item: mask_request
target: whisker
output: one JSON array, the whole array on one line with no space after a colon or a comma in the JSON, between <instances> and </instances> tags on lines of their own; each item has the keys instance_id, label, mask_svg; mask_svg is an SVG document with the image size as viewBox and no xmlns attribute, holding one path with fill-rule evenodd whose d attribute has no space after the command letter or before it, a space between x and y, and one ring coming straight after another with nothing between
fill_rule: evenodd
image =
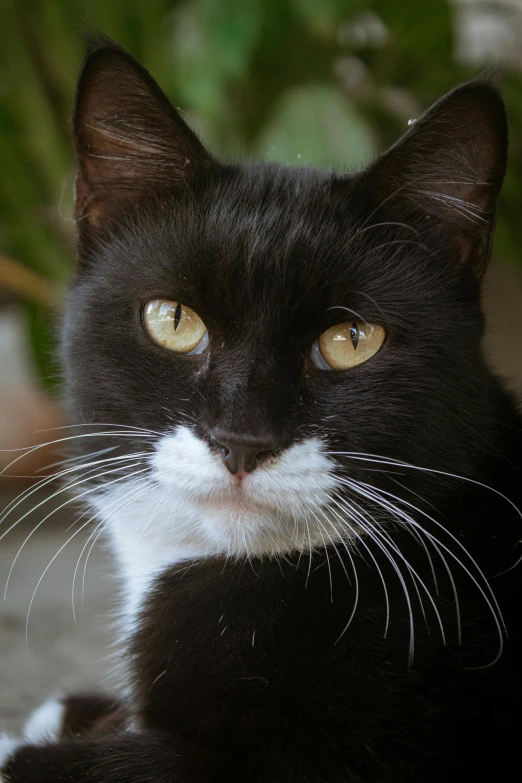
<instances>
[{"instance_id":1,"label":"whisker","mask_svg":"<svg viewBox=\"0 0 522 783\"><path fill-rule=\"evenodd\" d=\"M332 452L326 452L326 455L335 456L347 456L352 459L363 461L402 467L424 472L445 476L468 482L481 487L501 497L514 509L518 516L522 518L522 512L511 499L493 487L475 479L449 472L417 466L393 458L359 452Z\"/></svg>"},{"instance_id":2,"label":"whisker","mask_svg":"<svg viewBox=\"0 0 522 783\"><path fill-rule=\"evenodd\" d=\"M345 540L341 537L340 541L343 545L350 561L354 574L354 586L355 590L354 605L352 611L346 624L334 643L337 644L347 631L353 620L358 605L359 597L359 582L354 559ZM352 584L342 558L332 539L332 542L350 587ZM324 511L319 509L325 519L331 526L336 533L338 532L335 527ZM331 511L340 519L338 514L332 509L328 509ZM356 534L359 539L360 537Z\"/></svg>"},{"instance_id":3,"label":"whisker","mask_svg":"<svg viewBox=\"0 0 522 783\"><path fill-rule=\"evenodd\" d=\"M82 438L97 437L110 437L135 438L143 438L151 440L152 436L146 434L142 434L138 432L107 432L85 433L80 434L58 439L27 448L27 447L11 449L4 449L3 452L8 453L24 451L20 455L10 462L0 473L0 475L4 475L11 467L26 456L41 448L52 445Z\"/></svg>"},{"instance_id":4,"label":"whisker","mask_svg":"<svg viewBox=\"0 0 522 783\"><path fill-rule=\"evenodd\" d=\"M307 574L305 582L305 589L307 589L310 577L312 564L312 560L313 554L312 545L308 521L305 517L306 528L309 544L309 561Z\"/></svg>"},{"instance_id":5,"label":"whisker","mask_svg":"<svg viewBox=\"0 0 522 783\"><path fill-rule=\"evenodd\" d=\"M94 539L87 554L84 565L82 577L82 582L81 603L80 612L83 612L85 592L86 576L87 567L90 556L97 541L108 525L109 520L135 500L136 500L145 495L154 488L150 485L145 487L142 491L131 497L126 503L119 507L110 515L109 519L106 519L103 526Z\"/></svg>"},{"instance_id":6,"label":"whisker","mask_svg":"<svg viewBox=\"0 0 522 783\"><path fill-rule=\"evenodd\" d=\"M383 573L375 557L366 543L363 537L358 533L356 529L349 524L350 523L338 514L334 509L330 508L342 524L348 526L350 533L356 536L360 542L365 548L373 562L379 574L383 586L386 608L386 621L385 625L384 638L386 638L389 629L390 607L389 597ZM329 499L342 511L344 511L342 507L333 496ZM347 549L347 543L341 538L343 544Z\"/></svg>"},{"instance_id":7,"label":"whisker","mask_svg":"<svg viewBox=\"0 0 522 783\"><path fill-rule=\"evenodd\" d=\"M414 624L413 613L408 588L402 573L398 565L385 544L379 540L374 531L367 526L365 522L365 518L344 497L338 495L338 498L347 508L352 515L354 515L358 523L361 527L383 553L392 566L400 582L405 598L408 610L410 629L410 633L408 655L408 660L410 667L413 663L414 657Z\"/></svg>"},{"instance_id":8,"label":"whisker","mask_svg":"<svg viewBox=\"0 0 522 783\"><path fill-rule=\"evenodd\" d=\"M35 431L35 435L42 432L60 431L58 430L69 429L80 427L111 427L123 430L137 431L151 434L161 436L164 434L162 433L148 428L138 427L133 425L99 422L87 422L83 423L70 424L52 428L48 428Z\"/></svg>"},{"instance_id":9,"label":"whisker","mask_svg":"<svg viewBox=\"0 0 522 783\"><path fill-rule=\"evenodd\" d=\"M51 468L77 461L84 460L110 452L116 450L120 446L112 446L93 452L84 455L71 457L54 462L36 470L35 474L41 473L42 471L47 470Z\"/></svg>"},{"instance_id":10,"label":"whisker","mask_svg":"<svg viewBox=\"0 0 522 783\"><path fill-rule=\"evenodd\" d=\"M449 578L453 593L456 613L457 625L458 644L462 645L461 615L457 587L451 569L444 555L435 541L430 541L438 555L444 566ZM432 573L432 577L434 581L436 596L440 595L438 583L432 558L426 543L422 537L421 533L407 524L407 530L420 544L423 548L427 556ZM423 502L428 502L411 489L392 477L392 481L417 497ZM438 510L430 503L426 503L436 511Z\"/></svg>"},{"instance_id":11,"label":"whisker","mask_svg":"<svg viewBox=\"0 0 522 783\"><path fill-rule=\"evenodd\" d=\"M142 490L144 483L147 488L150 488L145 480L138 485L138 491L135 487L123 496L123 498L118 498L106 506L106 510L116 505L117 507L114 511L104 515L100 522L96 527L87 540L80 554L74 571L72 585L72 601L73 619L76 624L76 619L75 600L74 596L77 571L80 565L83 554L89 543L100 527L103 526L100 533L104 530L109 520L119 511L135 499L136 493L139 497L139 491ZM83 611L85 580L85 575L87 563L92 547L87 556L83 573L82 586L82 599L80 612ZM90 522L97 518L97 513L94 513L88 521ZM132 496L128 502L122 504L122 500L129 497L131 494ZM94 543L95 543L99 536L95 536Z\"/></svg>"},{"instance_id":12,"label":"whisker","mask_svg":"<svg viewBox=\"0 0 522 783\"><path fill-rule=\"evenodd\" d=\"M366 524L371 526L380 537L385 537L389 544L405 564L412 578L415 588L418 594L417 581L426 594L435 612L441 632L443 643L446 644L445 634L441 617L434 600L424 582L410 564L385 530L376 523L375 529L367 519ZM397 516L399 511L389 503L389 506L382 506L393 515ZM420 595L418 595L420 607L426 622L426 617ZM368 497L371 501L373 498L357 490L355 486L350 487L364 497ZM459 627L460 629L460 612L458 612ZM349 487L351 483L346 482ZM342 479L341 483L346 483ZM353 482L358 484L361 482ZM374 502L377 502L374 498Z\"/></svg>"},{"instance_id":13,"label":"whisker","mask_svg":"<svg viewBox=\"0 0 522 783\"><path fill-rule=\"evenodd\" d=\"M97 486L90 489L70 498L58 507L54 509L41 520L26 537L18 551L11 565L6 582L4 593L4 601L6 598L9 582L15 565L23 549L26 544L34 534L44 523L48 519L55 513L63 508L70 503L75 501L87 494L101 488ZM142 470L120 477L109 482L104 483L103 488L116 482L125 480L137 474L147 472L147 467ZM93 478L99 478L102 476L121 470L121 468L117 468L100 474ZM21 521L23 517L0 536L0 540L15 526ZM135 467L143 463L137 462L127 467ZM80 480L76 485L83 483L86 480Z\"/></svg>"},{"instance_id":14,"label":"whisker","mask_svg":"<svg viewBox=\"0 0 522 783\"><path fill-rule=\"evenodd\" d=\"M322 530L327 535L326 531L324 527L320 521L311 507L310 508L311 512L313 515L319 526L319 530L324 548L327 561L327 565L329 574L330 590L330 600L333 604L333 585L332 574L328 552ZM331 537L328 536L330 543L333 543Z\"/></svg>"},{"instance_id":15,"label":"whisker","mask_svg":"<svg viewBox=\"0 0 522 783\"><path fill-rule=\"evenodd\" d=\"M343 540L348 557L354 573L354 591L355 589L354 604L351 613L346 624L337 638L333 645L337 645L349 628L356 612L359 600L359 581L356 567L354 559L348 547ZM350 579L349 582L351 584Z\"/></svg>"},{"instance_id":16,"label":"whisker","mask_svg":"<svg viewBox=\"0 0 522 783\"><path fill-rule=\"evenodd\" d=\"M59 555L72 540L89 524L90 520L86 521L80 528L73 533L59 549L52 558L42 573L37 583L30 600L26 620L25 633L26 651L28 657L29 655L28 634L30 613L36 596L37 591L45 575L53 563Z\"/></svg>"},{"instance_id":17,"label":"whisker","mask_svg":"<svg viewBox=\"0 0 522 783\"><path fill-rule=\"evenodd\" d=\"M148 520L146 522L140 533L139 539L141 539L148 527L154 519L161 508L163 508L171 498L171 493L169 492L166 496L159 501Z\"/></svg>"},{"instance_id":18,"label":"whisker","mask_svg":"<svg viewBox=\"0 0 522 783\"><path fill-rule=\"evenodd\" d=\"M487 586L497 611L500 618L503 618L492 589L489 585L486 577L475 560L463 544L451 532L435 519L424 511L405 500L381 489L378 490L370 485L365 485L364 482L354 482L364 486L374 492L391 497L398 502L419 513L438 527L455 542L468 558L476 569L479 575L484 581ZM426 535L433 539L433 536L414 519L406 513L407 521L413 524ZM439 540L435 539L464 569L464 564ZM505 632L506 631L505 624L503 624ZM401 510L401 513L405 514L405 512Z\"/></svg>"},{"instance_id":19,"label":"whisker","mask_svg":"<svg viewBox=\"0 0 522 783\"><path fill-rule=\"evenodd\" d=\"M149 452L138 452L131 455L126 455L115 458L107 458L103 460L99 460L79 466L68 468L59 473L41 480L36 486L26 489L6 506L0 518L0 524L24 501L37 491L65 476L75 472L87 468L91 468L85 473L84 478L88 477L90 473L98 469L98 466L116 462L124 463L135 459L141 456L147 456ZM37 509L71 487L75 485L73 482L69 482L32 508L15 522L10 528L0 535L0 541L18 524L30 514Z\"/></svg>"},{"instance_id":20,"label":"whisker","mask_svg":"<svg viewBox=\"0 0 522 783\"><path fill-rule=\"evenodd\" d=\"M368 533L368 526L375 532L374 541L378 544L376 536L384 540L403 561L412 579L413 584L416 591L421 611L428 630L429 629L423 603L419 592L418 585L420 585L427 596L429 601L433 608L437 618L442 638L444 644L446 644L445 634L442 619L432 596L424 582L408 561L389 535L373 518L371 514L367 515L375 522L375 526L371 524L368 518L363 518L361 524ZM349 487L349 482L341 479L341 483L346 483ZM346 499L341 497L342 502L347 503ZM362 512L361 508L355 504L360 510Z\"/></svg>"},{"instance_id":21,"label":"whisker","mask_svg":"<svg viewBox=\"0 0 522 783\"><path fill-rule=\"evenodd\" d=\"M333 547L336 553L349 585L352 586L352 582L351 581L343 559L336 545L335 541L333 537L331 537L330 540ZM324 519L326 523L330 525L330 526L337 537L339 532L324 510L318 507L317 510L321 515ZM346 550L347 548L347 544L343 537L340 537L339 540ZM332 510L328 506L328 510L331 511Z\"/></svg>"},{"instance_id":22,"label":"whisker","mask_svg":"<svg viewBox=\"0 0 522 783\"><path fill-rule=\"evenodd\" d=\"M504 643L504 633L507 633L505 623L499 606L493 591L481 569L460 541L442 525L424 512L400 498L395 498L399 501L419 512L443 530L464 552L474 565L488 590L491 600L467 566L442 542L424 528L409 515L393 506L398 513L404 514L407 522L423 532L431 541L435 542L445 550L466 573L480 592L490 610L499 635L499 650L493 661L484 667L471 667L475 668L486 668L496 663L502 654ZM376 501L391 510L391 504L380 496ZM382 490L378 491L384 494L394 496Z\"/></svg>"}]
</instances>

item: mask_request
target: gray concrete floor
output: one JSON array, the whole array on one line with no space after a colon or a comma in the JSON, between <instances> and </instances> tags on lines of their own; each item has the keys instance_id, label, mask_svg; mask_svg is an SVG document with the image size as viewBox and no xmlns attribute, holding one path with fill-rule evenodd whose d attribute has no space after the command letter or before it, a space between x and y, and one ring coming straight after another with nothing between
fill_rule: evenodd
<instances>
[{"instance_id":1,"label":"gray concrete floor","mask_svg":"<svg viewBox=\"0 0 522 783\"><path fill-rule=\"evenodd\" d=\"M66 530L80 514L72 510L47 521L26 544L13 570L6 599L0 605L0 731L17 732L29 712L49 696L63 690L102 686L108 667L108 657L111 637L109 626L111 599L115 591L109 560L100 542L92 551L87 568L84 606L81 612L81 586L83 569L79 569L76 596L77 618L73 620L71 591L74 569L88 533L79 533L53 562L38 588L29 619L26 644L26 621L32 594L44 569L75 529ZM27 535L44 516L42 507L21 524L0 543L0 601L3 596L6 579L13 560ZM27 503L12 516L12 522L29 507ZM0 497L1 509L10 498L5 495ZM0 526L1 535L11 517Z\"/></svg>"}]
</instances>

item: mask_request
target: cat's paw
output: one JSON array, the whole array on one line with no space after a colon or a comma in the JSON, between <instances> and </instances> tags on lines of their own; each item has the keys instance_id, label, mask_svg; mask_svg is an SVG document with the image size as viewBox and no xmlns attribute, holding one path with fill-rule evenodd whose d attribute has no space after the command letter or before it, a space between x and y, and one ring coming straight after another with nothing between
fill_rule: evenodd
<instances>
[{"instance_id":1,"label":"cat's paw","mask_svg":"<svg viewBox=\"0 0 522 783\"><path fill-rule=\"evenodd\" d=\"M0 734L0 783L9 783L8 780L4 775L2 771L5 767L12 756L19 747L24 744L22 741L5 734Z\"/></svg>"},{"instance_id":2,"label":"cat's paw","mask_svg":"<svg viewBox=\"0 0 522 783\"><path fill-rule=\"evenodd\" d=\"M101 735L124 729L128 722L125 706L121 701L105 694L93 693L82 693L78 694L64 694L47 701L36 709L30 716L21 734L28 744L40 746L72 737Z\"/></svg>"},{"instance_id":3,"label":"cat's paw","mask_svg":"<svg viewBox=\"0 0 522 783\"><path fill-rule=\"evenodd\" d=\"M66 709L63 697L49 700L36 709L30 716L23 729L21 738L16 738L10 735L0 733L0 783L10 783L5 774L5 770L14 754L23 746L39 746L58 741L62 732Z\"/></svg>"},{"instance_id":4,"label":"cat's paw","mask_svg":"<svg viewBox=\"0 0 522 783\"><path fill-rule=\"evenodd\" d=\"M45 744L58 741L62 735L66 710L64 699L63 697L58 697L47 701L38 707L30 716L23 729L23 737L28 744L37 745Z\"/></svg>"},{"instance_id":5,"label":"cat's paw","mask_svg":"<svg viewBox=\"0 0 522 783\"><path fill-rule=\"evenodd\" d=\"M0 783L10 783L3 772L16 751L24 745L40 746L58 740L62 731L63 721L65 713L64 702L60 699L53 699L44 703L31 714L23 729L22 738L16 738L6 734L0 734Z\"/></svg>"}]
</instances>

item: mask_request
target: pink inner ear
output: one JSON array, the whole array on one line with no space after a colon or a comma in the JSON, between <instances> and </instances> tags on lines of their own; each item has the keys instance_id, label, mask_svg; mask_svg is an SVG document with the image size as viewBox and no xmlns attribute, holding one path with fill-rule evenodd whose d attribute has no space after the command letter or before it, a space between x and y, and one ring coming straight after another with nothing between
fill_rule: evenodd
<instances>
[{"instance_id":1,"label":"pink inner ear","mask_svg":"<svg viewBox=\"0 0 522 783\"><path fill-rule=\"evenodd\" d=\"M82 173L78 171L75 184L75 192L74 215L76 221L79 221L79 230L82 228L81 221L87 222L92 229L96 230L100 230L110 217L110 215L114 210L114 200L93 195L85 185Z\"/></svg>"},{"instance_id":2,"label":"pink inner ear","mask_svg":"<svg viewBox=\"0 0 522 783\"><path fill-rule=\"evenodd\" d=\"M507 120L502 98L494 87L486 82L477 81L463 85L442 98L411 126L404 136L373 167L369 176L377 177L377 189L388 192L388 198L398 198L411 209L439 219L444 224L464 263L469 263L476 271L485 269L490 249L494 222L495 206L505 173L507 150Z\"/></svg>"},{"instance_id":3,"label":"pink inner ear","mask_svg":"<svg viewBox=\"0 0 522 783\"><path fill-rule=\"evenodd\" d=\"M131 200L143 192L182 184L188 180L200 163L211 159L195 135L183 121L147 71L129 55L115 45L104 45L87 57L79 79L74 124L79 170L76 192L76 215L87 220L92 227L102 223L114 204Z\"/></svg>"}]
</instances>

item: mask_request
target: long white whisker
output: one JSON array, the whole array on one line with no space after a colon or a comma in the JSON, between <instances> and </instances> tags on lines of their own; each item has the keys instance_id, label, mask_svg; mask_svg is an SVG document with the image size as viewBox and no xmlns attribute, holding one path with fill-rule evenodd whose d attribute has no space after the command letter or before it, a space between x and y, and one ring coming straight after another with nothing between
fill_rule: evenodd
<instances>
[{"instance_id":1,"label":"long white whisker","mask_svg":"<svg viewBox=\"0 0 522 783\"><path fill-rule=\"evenodd\" d=\"M338 549L337 548L334 538L330 537L331 543L337 555L348 582L351 587L351 583L352 584L345 566L344 562ZM323 509L317 506L317 512L321 514L326 523L330 525L333 530L335 535L338 535L338 531ZM347 545L344 539L341 536L340 541L346 550L347 549ZM314 515L315 516L314 512L309 503L308 506Z\"/></svg>"},{"instance_id":2,"label":"long white whisker","mask_svg":"<svg viewBox=\"0 0 522 783\"><path fill-rule=\"evenodd\" d=\"M24 453L20 455L10 462L0 473L0 475L4 475L11 467L26 456L41 448L48 446L73 440L81 438L86 438L93 437L98 438L102 437L135 438L144 438L148 440L152 440L152 436L138 432L129 432L123 431L121 432L107 432L85 433L80 434L58 439L37 445L28 449L27 447L2 450L5 452L18 452L23 451Z\"/></svg>"},{"instance_id":3,"label":"long white whisker","mask_svg":"<svg viewBox=\"0 0 522 783\"><path fill-rule=\"evenodd\" d=\"M311 539L309 526L308 521L305 516L306 529L308 538L309 546L309 560L307 574L305 582L305 589L307 589L310 577L312 564L313 552Z\"/></svg>"},{"instance_id":4,"label":"long white whisker","mask_svg":"<svg viewBox=\"0 0 522 783\"><path fill-rule=\"evenodd\" d=\"M330 590L330 600L333 604L333 586L332 573L330 563L329 555L327 550L327 546L323 534L323 530L328 537L331 543L333 543L331 537L329 537L324 527L320 521L311 507L310 506L310 510L319 526L319 530L324 548L327 561L327 565L329 574Z\"/></svg>"},{"instance_id":5,"label":"long white whisker","mask_svg":"<svg viewBox=\"0 0 522 783\"><path fill-rule=\"evenodd\" d=\"M52 558L42 573L37 583L31 598L28 609L26 621L25 635L26 641L26 647L27 655L29 655L28 639L29 621L32 607L38 589L43 579L53 563L59 555L72 540L92 521L89 519L77 530L73 533L59 549ZM145 471L136 471L126 478L129 478ZM107 482L106 486L122 479L116 479L110 482Z\"/></svg>"},{"instance_id":6,"label":"long white whisker","mask_svg":"<svg viewBox=\"0 0 522 783\"><path fill-rule=\"evenodd\" d=\"M71 595L73 621L76 625L77 619L75 601L75 585L77 573L83 555L89 543L94 537L94 541L98 540L96 534L99 529L100 533L105 529L106 523L104 519L94 528L94 531L90 534L81 551L76 563L73 576ZM87 521L83 527L93 521L96 517L96 515L92 515ZM82 595L82 603L80 613L83 611L83 592Z\"/></svg>"},{"instance_id":7,"label":"long white whisker","mask_svg":"<svg viewBox=\"0 0 522 783\"><path fill-rule=\"evenodd\" d=\"M499 650L493 661L485 667L475 667L478 668L486 668L497 662L502 653L504 645L504 633L506 633L506 626L499 606L493 591L485 576L469 553L461 543L443 526L420 509L413 508L425 516L432 521L454 540L470 559L474 564L480 576L484 581L488 589L491 599L488 596L475 577L463 562L442 542L426 530L410 516L402 512L407 518L407 522L423 532L432 542L435 542L443 548L460 566L470 578L481 594L490 610L499 635ZM383 497L374 497L375 501L391 510L390 505ZM397 498L397 500L411 506L407 501ZM384 492L382 489L378 492ZM396 511L400 511L394 507Z\"/></svg>"},{"instance_id":8,"label":"long white whisker","mask_svg":"<svg viewBox=\"0 0 522 783\"><path fill-rule=\"evenodd\" d=\"M445 637L441 619L438 614L438 611L431 595L427 587L423 581L397 546L388 532L384 529L378 523L371 514L367 514L373 522L373 526L366 517L365 521L366 525L370 525L375 532L380 538L385 539L387 543L399 556L403 560L412 580L418 599L419 604L425 624L429 633L429 626L421 597L419 592L418 585L420 585L426 593L439 619L439 623L443 640L445 643ZM362 513L362 508L352 500L352 502Z\"/></svg>"},{"instance_id":9,"label":"long white whisker","mask_svg":"<svg viewBox=\"0 0 522 783\"><path fill-rule=\"evenodd\" d=\"M111 513L108 518L104 519L104 523L102 528L98 533L94 539L87 554L84 564L82 578L81 606L80 611L83 612L84 600L85 594L86 574L89 558L97 541L107 526L110 519L131 503L151 491L152 491L153 487L149 485L144 488L125 502L122 506L120 506Z\"/></svg>"},{"instance_id":10,"label":"long white whisker","mask_svg":"<svg viewBox=\"0 0 522 783\"><path fill-rule=\"evenodd\" d=\"M74 596L75 592L75 586L77 571L80 565L83 554L89 543L101 525L103 530L106 526L107 522L120 510L135 498L136 490L142 490L144 483L148 489L150 487L145 480L139 484L138 488L135 487L123 496L123 498L119 498L109 503L106 509L117 507L114 511L104 515L100 522L96 527L87 540L80 554L74 570L72 585L72 607L74 623L76 619L75 600ZM87 556L84 569L82 583L82 593L81 612L83 609L83 601L85 581L85 572L88 558L92 547ZM89 518L88 523L97 518L97 512ZM120 502L131 495L134 495L125 504ZM96 543L98 536L94 540Z\"/></svg>"},{"instance_id":11,"label":"long white whisker","mask_svg":"<svg viewBox=\"0 0 522 783\"><path fill-rule=\"evenodd\" d=\"M90 520L89 520L73 533L59 549L52 558L41 575L37 583L30 600L27 614L25 631L26 649L27 655L29 655L28 638L28 632L30 613L37 591L45 575L53 563L59 555L72 540L89 524Z\"/></svg>"},{"instance_id":12,"label":"long white whisker","mask_svg":"<svg viewBox=\"0 0 522 783\"><path fill-rule=\"evenodd\" d=\"M172 490L167 495L158 502L151 515L145 524L140 533L139 539L141 539L148 527L155 518L160 509L164 507L171 498L171 494Z\"/></svg>"},{"instance_id":13,"label":"long white whisker","mask_svg":"<svg viewBox=\"0 0 522 783\"><path fill-rule=\"evenodd\" d=\"M54 509L39 522L28 535L23 542L16 555L11 565L6 581L4 593L4 601L6 597L9 583L13 569L25 545L35 533L44 523L48 519L55 513L63 508L70 503L75 501L87 494L91 493L96 490L100 490L98 486L89 489L77 495L70 498L58 507ZM140 473L147 472L148 468L144 469L116 479L112 481L104 483L104 487L119 481L124 480ZM105 475L116 472L121 470L121 468L117 468L102 473L92 478L99 478ZM141 464L141 462L137 462L126 467L135 467ZM84 483L85 479L75 483L76 485ZM0 536L0 539L9 532L10 529Z\"/></svg>"},{"instance_id":14,"label":"long white whisker","mask_svg":"<svg viewBox=\"0 0 522 783\"><path fill-rule=\"evenodd\" d=\"M65 459L63 459L47 465L35 471L35 474L41 473L43 471L61 465L69 464L73 462L83 461L93 457L99 456L115 450L120 447L116 445L99 450L94 452L90 452L84 455L70 457Z\"/></svg>"},{"instance_id":15,"label":"long white whisker","mask_svg":"<svg viewBox=\"0 0 522 783\"><path fill-rule=\"evenodd\" d=\"M417 593L421 610L427 626L427 621L421 597L418 591L417 582L426 594L435 612L439 625L444 645L446 642L445 634L441 616L434 600L428 588L422 579L404 556L391 537L374 519L375 527L366 519L366 526L370 525L378 536L386 539L388 543L404 563L410 574ZM394 507L385 509L394 515ZM343 479L341 483L351 486L351 483ZM359 491L358 495L366 496ZM356 487L351 488L357 491Z\"/></svg>"},{"instance_id":16,"label":"long white whisker","mask_svg":"<svg viewBox=\"0 0 522 783\"><path fill-rule=\"evenodd\" d=\"M330 456L346 456L354 460L401 467L428 473L450 477L470 483L483 488L497 495L507 502L514 510L522 520L522 512L511 499L495 488L488 485L475 479L445 471L427 468L418 466L388 457L382 457L381 455L367 454L363 452L335 452L331 451L325 453Z\"/></svg>"},{"instance_id":17,"label":"long white whisker","mask_svg":"<svg viewBox=\"0 0 522 783\"><path fill-rule=\"evenodd\" d=\"M409 502L382 489L376 490L376 488L363 482L356 482L356 484L360 484L371 491L376 492L380 495L385 495L392 498L398 502L419 513L434 524L454 541L469 559L486 585L490 594L492 601L505 632L507 631L502 615L501 611L493 591L485 575L475 560L463 544L446 528L438 521L421 509L418 508ZM492 605L484 592L472 575L459 558L438 539L437 539L420 525L417 521L407 514L407 521L414 525L418 529L428 536L432 542L435 541L448 552L473 580L480 591L493 612Z\"/></svg>"},{"instance_id":18,"label":"long white whisker","mask_svg":"<svg viewBox=\"0 0 522 783\"><path fill-rule=\"evenodd\" d=\"M423 549L428 559L436 594L438 597L440 594L438 581L432 557L428 547L426 543L419 532L409 526L408 525L407 530ZM410 488L400 482L396 479L390 476L391 480L399 486L416 496L423 502L427 502L420 495ZM453 579L446 560L438 548L439 547L435 547L438 554L444 563L450 579ZM436 512L437 510L432 504L428 502L428 505L432 507ZM456 596L456 605L458 608L458 596ZM459 611L457 607L457 615Z\"/></svg>"},{"instance_id":19,"label":"long white whisker","mask_svg":"<svg viewBox=\"0 0 522 783\"><path fill-rule=\"evenodd\" d=\"M408 610L410 629L410 634L408 656L409 665L413 665L414 653L414 622L410 596L406 582L402 573L398 565L390 552L384 542L381 542L372 528L368 527L365 517L353 506L353 502L348 502L346 498L339 496L339 500L345 505L351 515L353 515L360 526L374 542L383 553L392 566L400 582L405 598Z\"/></svg>"},{"instance_id":20,"label":"long white whisker","mask_svg":"<svg viewBox=\"0 0 522 783\"><path fill-rule=\"evenodd\" d=\"M379 574L383 586L386 608L386 621L385 625L384 638L386 638L389 629L390 611L390 607L389 596L383 573L375 557L361 535L357 531L351 524L334 509L330 507L330 509L336 516L343 525L347 526L351 534L355 535L365 548L373 562ZM329 500L338 507L341 512L344 511L343 507L338 503L333 495ZM346 542L342 539L343 545L347 548Z\"/></svg>"},{"instance_id":21,"label":"long white whisker","mask_svg":"<svg viewBox=\"0 0 522 783\"><path fill-rule=\"evenodd\" d=\"M97 470L98 466L116 462L120 462L124 463L135 459L141 456L147 456L149 452L137 452L135 454L101 460L97 460L91 463L87 463L81 466L75 466L67 469L55 475L45 479L36 486L25 491L7 505L0 517L0 524L24 501L38 490L45 486L58 480L69 474L92 467ZM0 541L18 524L30 514L35 511L40 507L71 487L76 484L69 482L53 493L31 509L0 535ZM88 477L92 470L88 470L84 476L84 481Z\"/></svg>"},{"instance_id":22,"label":"long white whisker","mask_svg":"<svg viewBox=\"0 0 522 783\"><path fill-rule=\"evenodd\" d=\"M347 631L355 615L359 600L359 581L353 556L344 538L340 538L341 542L345 549L351 564L354 574L354 587L355 591L354 604L350 615L346 624L334 643L337 644ZM350 585L352 584L342 558L332 539L334 547L342 566L344 572ZM321 510L321 512L326 521L329 523L336 533L338 532L333 524L328 518L325 512ZM332 508L328 509L333 512L339 519L339 516ZM352 530L351 526L347 526Z\"/></svg>"},{"instance_id":23,"label":"long white whisker","mask_svg":"<svg viewBox=\"0 0 522 783\"><path fill-rule=\"evenodd\" d=\"M433 608L437 618L440 629L444 645L446 642L443 624L439 612L431 594L424 582L408 561L389 535L367 511L367 517L363 519L362 525L368 533L370 528L375 532L374 540L377 544L376 536L386 541L387 543L400 558L404 563L412 579L412 582L416 591L421 611L427 627L428 627L427 620L422 600L419 592L418 585L420 585L427 596ZM372 519L375 525L369 521L368 516ZM345 483L349 485L347 481L343 479L341 483ZM346 503L346 499L341 497L342 501ZM410 615L412 622L414 621L411 615ZM400 574L400 571L396 573Z\"/></svg>"},{"instance_id":24,"label":"long white whisker","mask_svg":"<svg viewBox=\"0 0 522 783\"><path fill-rule=\"evenodd\" d=\"M60 431L58 430L69 429L80 427L110 427L122 430L139 431L137 432L148 433L154 435L162 436L163 433L146 428L124 424L97 422L85 423L69 424L54 428L48 428L35 431L35 435L42 432Z\"/></svg>"}]
</instances>

